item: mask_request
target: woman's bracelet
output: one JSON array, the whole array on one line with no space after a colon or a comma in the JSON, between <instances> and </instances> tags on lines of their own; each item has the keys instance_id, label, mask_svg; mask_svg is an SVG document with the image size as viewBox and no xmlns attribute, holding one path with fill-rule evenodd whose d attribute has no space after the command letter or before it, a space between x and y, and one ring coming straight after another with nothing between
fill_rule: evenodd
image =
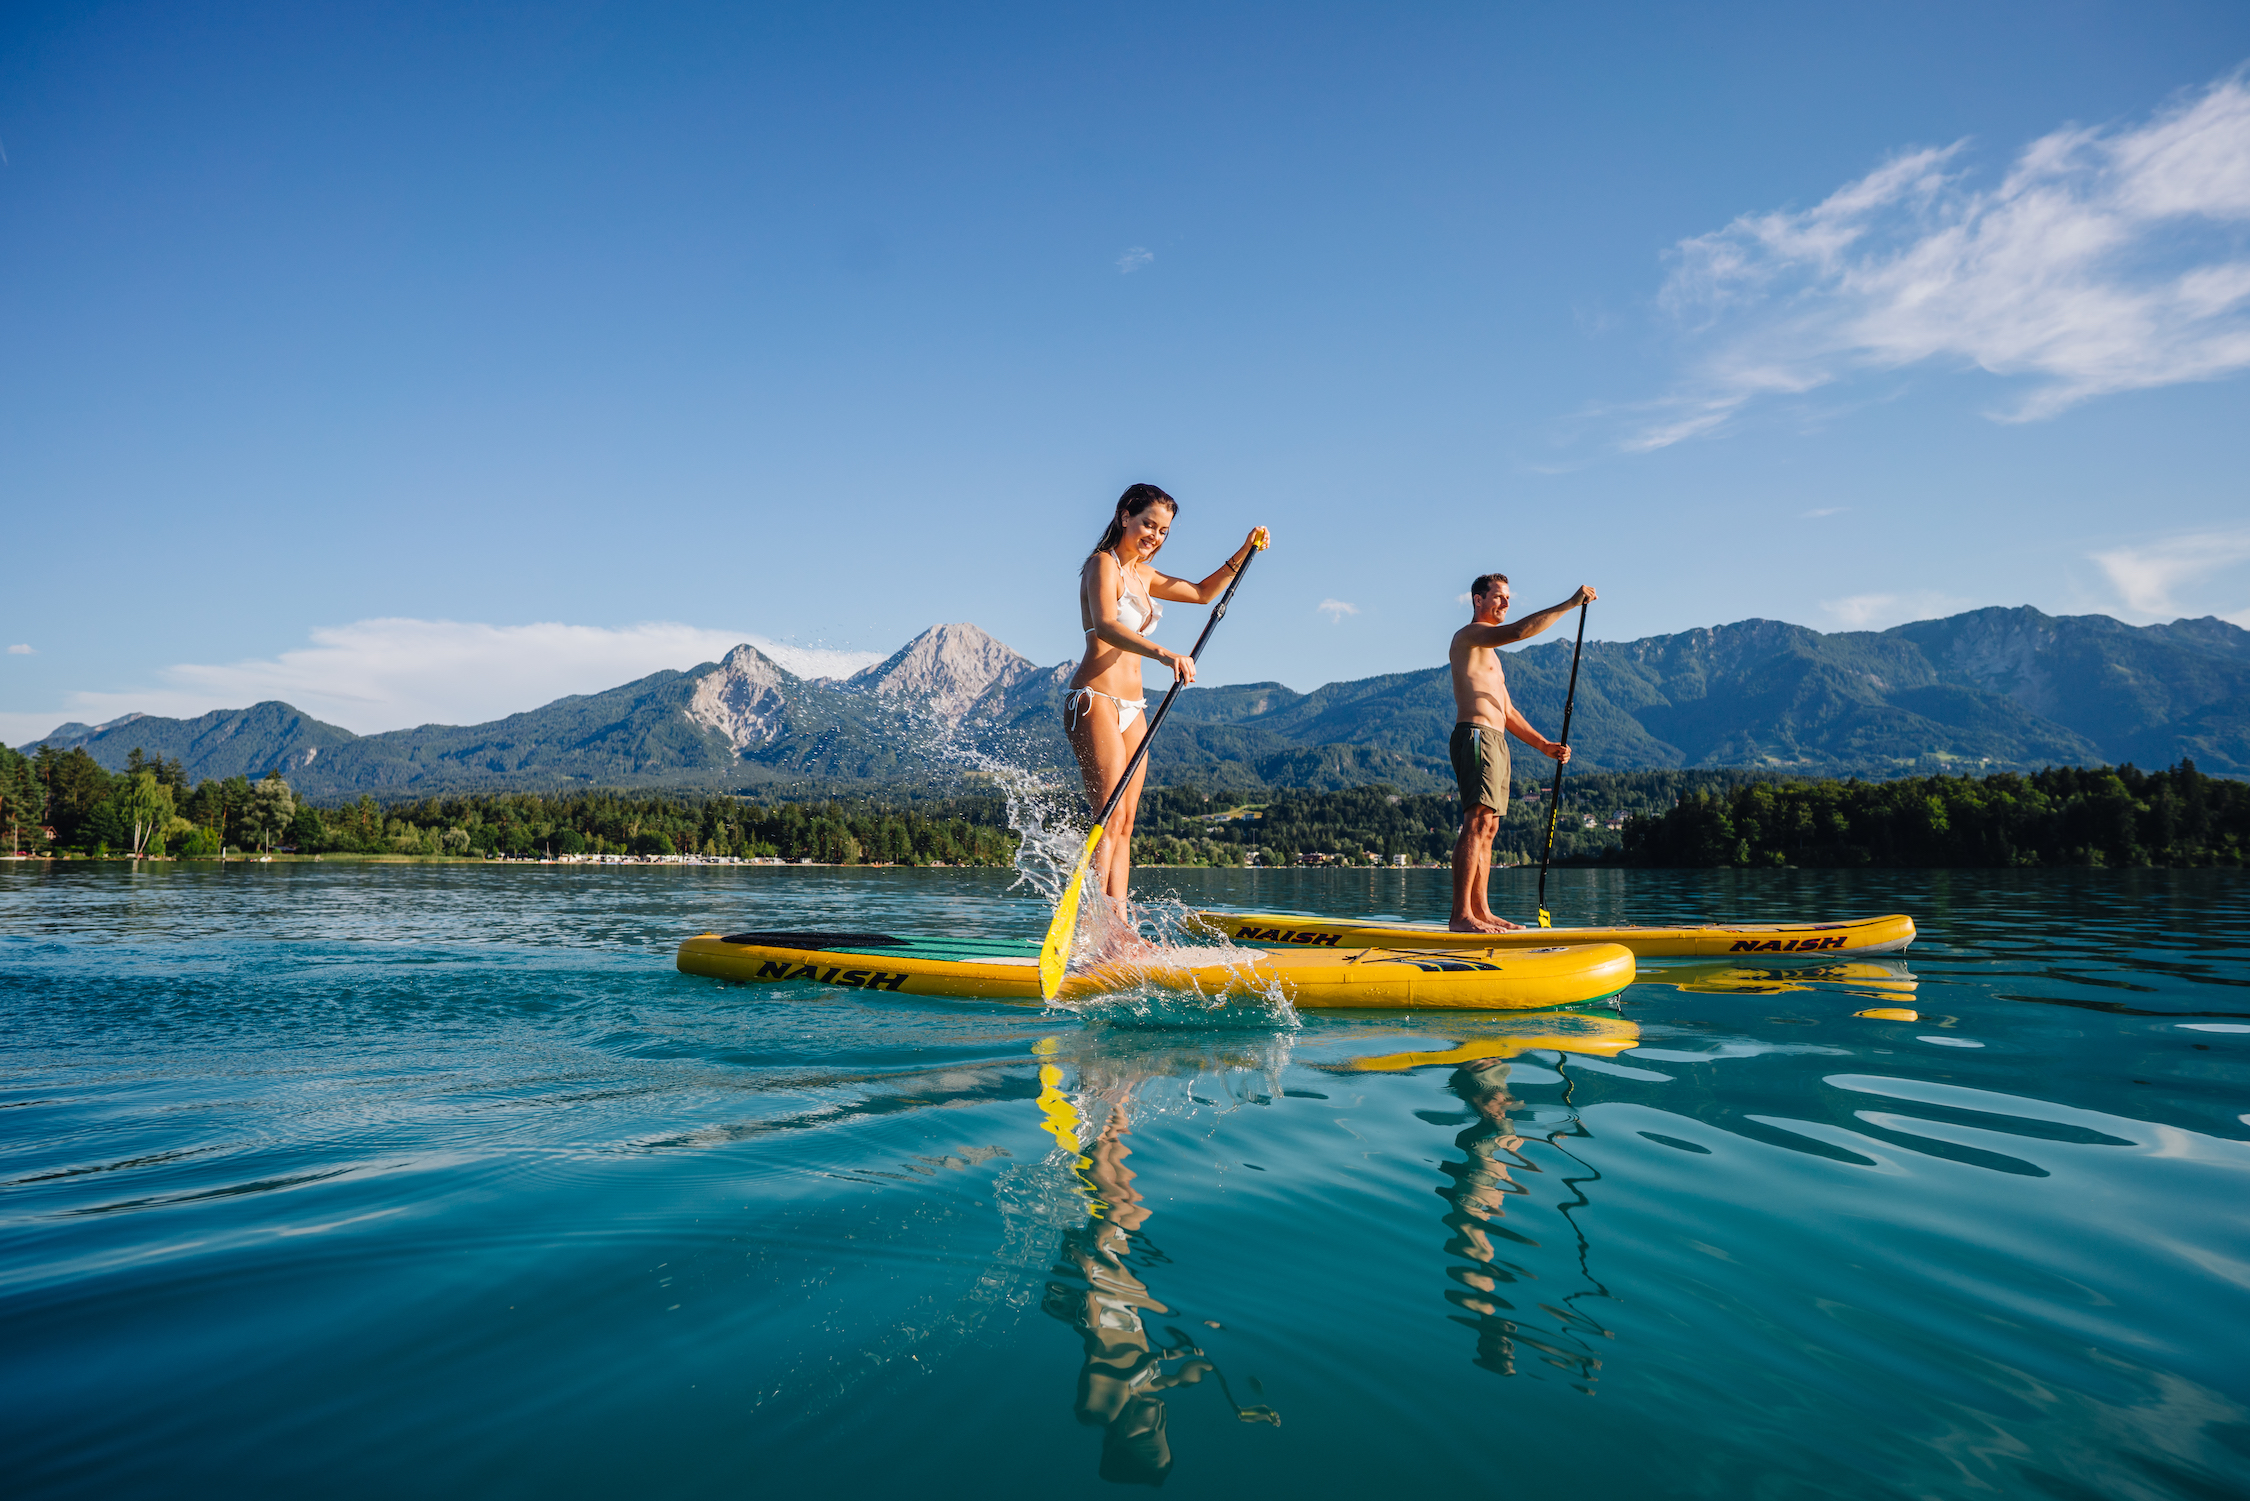
<instances>
[{"instance_id":1,"label":"woman's bracelet","mask_svg":"<svg viewBox=\"0 0 2250 1501\"><path fill-rule=\"evenodd\" d=\"M1232 572L1239 573L1240 564L1230 558L1224 562L1223 566L1227 567Z\"/></svg>"}]
</instances>

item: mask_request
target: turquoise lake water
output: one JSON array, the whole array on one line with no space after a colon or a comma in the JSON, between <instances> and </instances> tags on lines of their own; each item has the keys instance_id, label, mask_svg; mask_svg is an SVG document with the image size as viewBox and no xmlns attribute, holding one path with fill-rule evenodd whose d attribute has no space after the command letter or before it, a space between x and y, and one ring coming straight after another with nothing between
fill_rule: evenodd
<instances>
[{"instance_id":1,"label":"turquoise lake water","mask_svg":"<svg viewBox=\"0 0 2250 1501\"><path fill-rule=\"evenodd\" d=\"M1648 963L1621 1005L1554 1017L1345 1014L1148 1019L690 979L671 968L682 935L807 925L1032 938L1046 911L996 872L239 865L0 870L0 1432L13 1496L977 1496L1153 1483L1186 1495L1937 1496L2208 1497L2250 1494L2250 885L2215 872L1560 873L1561 922L1914 914L1923 937L1902 963L1794 972ZM1145 872L1194 903L1426 919L1444 913L1444 872ZM1528 910L1531 876L1498 873L1495 906ZM1913 1023L1852 1015L1909 1006Z\"/></svg>"}]
</instances>

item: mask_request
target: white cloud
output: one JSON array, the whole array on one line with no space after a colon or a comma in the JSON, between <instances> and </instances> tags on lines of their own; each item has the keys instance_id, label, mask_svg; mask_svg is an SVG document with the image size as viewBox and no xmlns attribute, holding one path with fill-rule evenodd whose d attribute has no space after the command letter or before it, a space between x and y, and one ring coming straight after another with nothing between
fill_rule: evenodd
<instances>
[{"instance_id":1,"label":"white cloud","mask_svg":"<svg viewBox=\"0 0 2250 1501\"><path fill-rule=\"evenodd\" d=\"M1329 597L1316 606L1316 611L1328 614L1333 624L1340 624L1344 616L1355 616L1361 612L1356 605Z\"/></svg>"},{"instance_id":2,"label":"white cloud","mask_svg":"<svg viewBox=\"0 0 2250 1501\"><path fill-rule=\"evenodd\" d=\"M840 676L883 659L880 653L780 645L748 632L715 630L673 622L652 622L619 628L543 623L503 626L469 622L378 619L313 630L311 645L272 657L220 665L179 664L161 669L162 686L147 692L73 692L60 715L6 715L12 741L35 739L66 719L97 723L135 711L182 718L270 699L281 699L319 718L362 734L431 723L474 724L541 706L563 696L601 691L664 669L684 670L747 641L791 671L808 676ZM19 733L14 726L33 720L45 721Z\"/></svg>"},{"instance_id":3,"label":"white cloud","mask_svg":"<svg viewBox=\"0 0 2250 1501\"><path fill-rule=\"evenodd\" d=\"M1823 518L1844 513L1851 508L1844 506L1834 506L1806 510L1800 514L1803 519L1812 519Z\"/></svg>"},{"instance_id":4,"label":"white cloud","mask_svg":"<svg viewBox=\"0 0 2250 1501\"><path fill-rule=\"evenodd\" d=\"M1155 257L1154 252L1146 247L1134 246L1126 249L1118 256L1115 263L1120 274L1130 274L1152 263Z\"/></svg>"},{"instance_id":5,"label":"white cloud","mask_svg":"<svg viewBox=\"0 0 2250 1501\"><path fill-rule=\"evenodd\" d=\"M27 644L13 644L7 647L7 654L25 656L35 654L33 648Z\"/></svg>"},{"instance_id":6,"label":"white cloud","mask_svg":"<svg viewBox=\"0 0 2250 1501\"><path fill-rule=\"evenodd\" d=\"M2175 536L2146 545L2122 547L2088 555L2104 571L2121 602L2123 614L2150 620L2172 620L2191 612L2176 600L2176 591L2186 585L2250 559L2250 527L2231 530Z\"/></svg>"},{"instance_id":7,"label":"white cloud","mask_svg":"<svg viewBox=\"0 0 2250 1501\"><path fill-rule=\"evenodd\" d=\"M1966 143L1904 154L1807 210L1744 215L1723 229L1681 242L1662 300L1713 346L1692 376L1670 396L1641 408L1641 426L1622 446L1644 452L1719 429L1757 397L1806 392L1861 369L1894 370L1928 360L2028 380L2029 388L1999 420L2036 421L2100 395L2222 377L2250 367L2250 252L2241 229L2250 219L2250 76L2240 71L2129 126L2061 129L2026 146L1997 188L1974 190L1957 164Z\"/></svg>"},{"instance_id":8,"label":"white cloud","mask_svg":"<svg viewBox=\"0 0 2250 1501\"><path fill-rule=\"evenodd\" d=\"M1970 608L1974 601L1925 589L1904 594L1870 593L1821 602L1821 608L1847 630L1880 630L1912 621L1937 618Z\"/></svg>"}]
</instances>

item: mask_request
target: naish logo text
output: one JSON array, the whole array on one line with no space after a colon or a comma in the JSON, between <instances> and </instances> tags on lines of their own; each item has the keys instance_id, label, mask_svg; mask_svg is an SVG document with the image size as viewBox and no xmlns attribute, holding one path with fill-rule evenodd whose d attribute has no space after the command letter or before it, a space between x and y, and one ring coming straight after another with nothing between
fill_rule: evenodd
<instances>
[{"instance_id":1,"label":"naish logo text","mask_svg":"<svg viewBox=\"0 0 2250 1501\"><path fill-rule=\"evenodd\" d=\"M1843 948L1847 940L1843 934L1827 938L1810 938L1785 942L1778 940L1759 941L1755 940L1738 941L1732 944L1728 952L1795 952L1799 953Z\"/></svg>"},{"instance_id":2,"label":"naish logo text","mask_svg":"<svg viewBox=\"0 0 2250 1501\"><path fill-rule=\"evenodd\" d=\"M898 992L908 975L902 971L897 973L837 967L825 968L811 964L793 966L787 961L765 961L753 978L762 981L809 979L835 985Z\"/></svg>"},{"instance_id":3,"label":"naish logo text","mask_svg":"<svg viewBox=\"0 0 2250 1501\"><path fill-rule=\"evenodd\" d=\"M1242 941L1306 944L1318 946L1337 946L1342 935L1338 933L1322 933L1298 931L1281 928L1267 928L1245 925L1236 930L1233 937Z\"/></svg>"}]
</instances>

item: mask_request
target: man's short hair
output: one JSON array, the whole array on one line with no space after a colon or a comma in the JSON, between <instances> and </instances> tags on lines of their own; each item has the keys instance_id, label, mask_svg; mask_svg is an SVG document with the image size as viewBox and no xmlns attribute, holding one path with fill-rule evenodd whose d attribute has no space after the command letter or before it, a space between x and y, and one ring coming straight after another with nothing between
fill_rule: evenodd
<instances>
[{"instance_id":1,"label":"man's short hair","mask_svg":"<svg viewBox=\"0 0 2250 1501\"><path fill-rule=\"evenodd\" d=\"M1505 574L1497 573L1480 574L1473 582L1470 593L1474 597L1482 597L1490 592L1494 584L1504 584L1510 582Z\"/></svg>"}]
</instances>

